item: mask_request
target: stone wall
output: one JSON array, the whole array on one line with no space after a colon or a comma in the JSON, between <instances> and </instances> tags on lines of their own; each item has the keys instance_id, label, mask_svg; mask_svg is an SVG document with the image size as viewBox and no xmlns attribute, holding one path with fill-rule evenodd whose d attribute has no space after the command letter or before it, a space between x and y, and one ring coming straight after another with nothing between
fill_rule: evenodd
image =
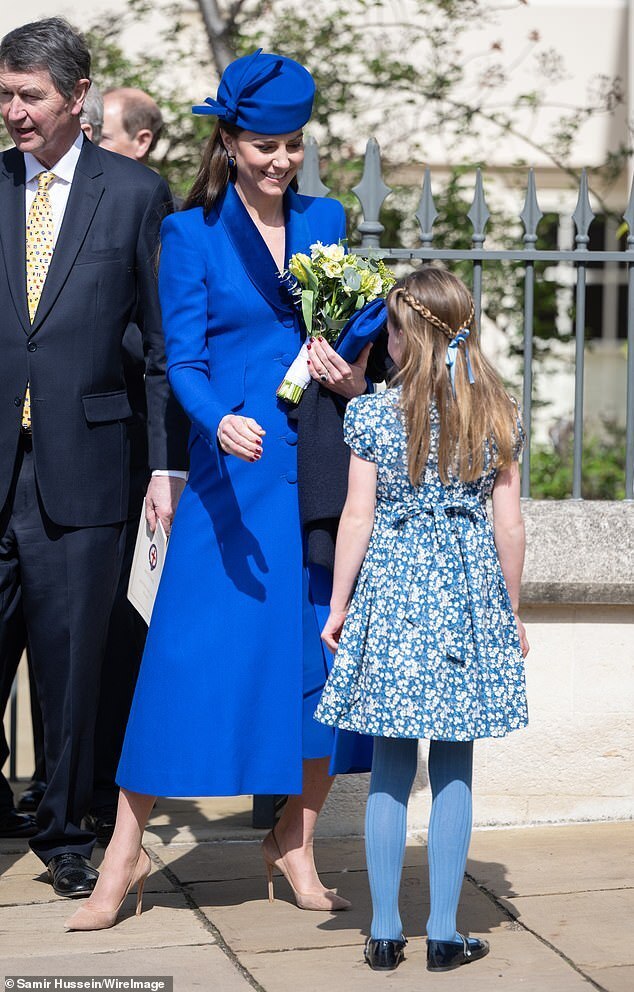
<instances>
[{"instance_id":1,"label":"stone wall","mask_svg":"<svg viewBox=\"0 0 634 992\"><path fill-rule=\"evenodd\" d=\"M477 826L631 818L634 810L634 504L584 501L526 502L524 507L527 535L527 554L522 591L522 613L532 648L526 662L530 726L504 739L477 742L475 752L474 791L474 819ZM362 833L368 775L340 776L321 820L323 834ZM422 742L419 775L410 801L409 828L414 834L427 828L430 798L425 767L426 744Z\"/></svg>"}]
</instances>

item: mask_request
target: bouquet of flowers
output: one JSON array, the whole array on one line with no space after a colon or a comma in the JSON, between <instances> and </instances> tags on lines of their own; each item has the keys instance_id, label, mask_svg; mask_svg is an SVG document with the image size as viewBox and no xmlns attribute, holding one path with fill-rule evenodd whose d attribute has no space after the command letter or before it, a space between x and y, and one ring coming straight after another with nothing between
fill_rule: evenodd
<instances>
[{"instance_id":1,"label":"bouquet of flowers","mask_svg":"<svg viewBox=\"0 0 634 992\"><path fill-rule=\"evenodd\" d=\"M299 252L292 256L285 276L299 305L308 337L320 336L333 346L350 317L367 304L379 298L384 298L396 279L381 259L346 253L342 244L324 245L318 241L310 247L310 256ZM277 396L293 404L298 404L311 379L307 366L308 354L306 341L277 391Z\"/></svg>"}]
</instances>

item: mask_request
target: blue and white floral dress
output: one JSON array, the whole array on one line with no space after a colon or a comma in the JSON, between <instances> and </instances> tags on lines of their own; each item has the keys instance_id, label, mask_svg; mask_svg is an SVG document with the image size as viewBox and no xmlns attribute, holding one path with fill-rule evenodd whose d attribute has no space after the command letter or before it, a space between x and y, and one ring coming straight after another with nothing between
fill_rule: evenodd
<instances>
[{"instance_id":1,"label":"blue and white floral dress","mask_svg":"<svg viewBox=\"0 0 634 992\"><path fill-rule=\"evenodd\" d=\"M500 737L527 724L524 666L515 622L485 506L497 473L491 466L476 482L443 484L439 478L437 457L439 429L437 410L431 410L430 454L422 483L413 487L407 473L407 440L399 404L401 389L397 388L356 398L348 404L344 427L345 441L358 456L377 463L377 499L373 532L333 665L314 717L326 724L375 736L465 741L483 737ZM521 451L522 429L518 420L516 458Z\"/></svg>"}]
</instances>

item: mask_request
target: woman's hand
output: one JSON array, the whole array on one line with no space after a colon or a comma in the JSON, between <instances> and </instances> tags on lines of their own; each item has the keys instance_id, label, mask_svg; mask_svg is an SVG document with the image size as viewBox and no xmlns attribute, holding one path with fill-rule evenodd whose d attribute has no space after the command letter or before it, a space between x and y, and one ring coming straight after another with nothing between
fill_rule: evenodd
<instances>
[{"instance_id":1,"label":"woman's hand","mask_svg":"<svg viewBox=\"0 0 634 992\"><path fill-rule=\"evenodd\" d=\"M219 445L226 454L231 454L243 460L250 462L257 462L262 454L262 438L266 433L260 425L252 418L231 414L223 417L220 422L217 432L217 437Z\"/></svg>"},{"instance_id":2,"label":"woman's hand","mask_svg":"<svg viewBox=\"0 0 634 992\"><path fill-rule=\"evenodd\" d=\"M530 649L524 624L519 617L517 613L514 613L515 620L519 637L522 654L525 659Z\"/></svg>"},{"instance_id":3,"label":"woman's hand","mask_svg":"<svg viewBox=\"0 0 634 992\"><path fill-rule=\"evenodd\" d=\"M334 653L336 652L341 633L347 614L347 610L337 611L331 610L325 625L321 633L321 638L330 650Z\"/></svg>"},{"instance_id":4,"label":"woman's hand","mask_svg":"<svg viewBox=\"0 0 634 992\"><path fill-rule=\"evenodd\" d=\"M348 399L364 394L367 388L365 376L369 353L372 346L371 342L364 347L355 362L349 364L322 338L312 338L308 344L309 354L308 369L311 377L333 392Z\"/></svg>"}]
</instances>

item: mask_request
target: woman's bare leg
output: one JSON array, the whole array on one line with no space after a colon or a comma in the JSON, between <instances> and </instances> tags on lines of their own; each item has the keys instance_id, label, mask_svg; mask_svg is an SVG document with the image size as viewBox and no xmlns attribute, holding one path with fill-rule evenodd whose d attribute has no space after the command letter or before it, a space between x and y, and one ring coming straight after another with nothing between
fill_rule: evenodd
<instances>
[{"instance_id":1,"label":"woman's bare leg","mask_svg":"<svg viewBox=\"0 0 634 992\"><path fill-rule=\"evenodd\" d=\"M275 829L275 836L279 847L297 890L301 892L317 892L325 889L319 879L314 862L313 849L313 841L316 822L334 780L328 773L330 758L303 760L303 791L301 795L290 795Z\"/></svg>"},{"instance_id":2,"label":"woman's bare leg","mask_svg":"<svg viewBox=\"0 0 634 992\"><path fill-rule=\"evenodd\" d=\"M115 829L111 840L107 848L97 883L86 905L95 910L114 909L122 899L139 856L144 830L155 802L156 797L120 789Z\"/></svg>"}]
</instances>

